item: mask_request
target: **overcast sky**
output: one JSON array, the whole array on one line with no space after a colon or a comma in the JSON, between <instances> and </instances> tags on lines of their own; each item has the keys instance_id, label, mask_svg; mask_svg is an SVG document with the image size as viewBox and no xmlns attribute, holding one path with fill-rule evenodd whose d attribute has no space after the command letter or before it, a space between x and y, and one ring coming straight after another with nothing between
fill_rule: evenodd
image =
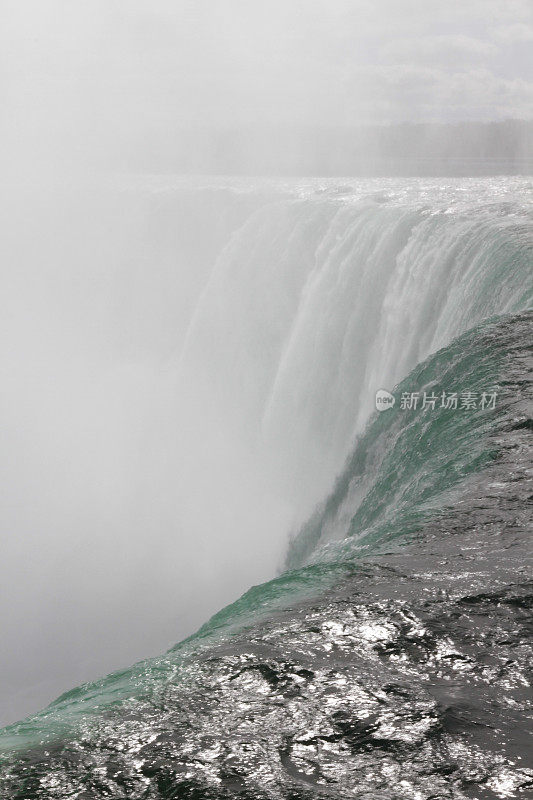
<instances>
[{"instance_id":1,"label":"overcast sky","mask_svg":"<svg viewBox=\"0 0 533 800\"><path fill-rule=\"evenodd\" d=\"M527 0L249 0L3 0L0 41L4 73L3 100L10 130L18 137L28 135L28 131L83 135L94 142L113 141L114 136L148 137L156 130L201 126L220 128L238 125L349 125L371 122L480 120L533 117L533 2Z\"/></svg>"}]
</instances>

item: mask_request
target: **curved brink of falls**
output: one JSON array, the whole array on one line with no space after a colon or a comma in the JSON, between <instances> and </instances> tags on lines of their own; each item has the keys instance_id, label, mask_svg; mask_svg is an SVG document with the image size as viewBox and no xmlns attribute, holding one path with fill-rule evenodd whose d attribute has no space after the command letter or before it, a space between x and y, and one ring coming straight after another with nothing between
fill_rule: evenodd
<instances>
[{"instance_id":1,"label":"curved brink of falls","mask_svg":"<svg viewBox=\"0 0 533 800\"><path fill-rule=\"evenodd\" d=\"M219 257L193 318L181 359L181 372L185 385L194 386L194 402L204 395L232 425L237 437L245 436L257 459L270 465L271 476L305 515L329 489L373 407L375 390L392 387L430 354L491 315L517 311L532 305L533 279L527 266L532 260L531 219L521 204L511 200L479 201L487 187L446 188L441 198L437 186L413 188L405 197L400 189L377 195L336 197L327 192L301 192L260 206L235 233Z\"/></svg>"},{"instance_id":2,"label":"curved brink of falls","mask_svg":"<svg viewBox=\"0 0 533 800\"><path fill-rule=\"evenodd\" d=\"M316 197L284 200L260 208L236 234L220 258L198 308L181 363L183 372L212 352L208 386L230 409L245 375L256 376L245 385L240 413L247 422L251 448L296 430L280 460L304 471L301 507L336 472L334 488L290 543L286 570L217 614L195 635L165 655L69 692L43 712L2 732L3 765L0 783L5 798L121 797L156 798L414 798L519 797L532 783L527 736L528 649L525 644L530 585L527 499L531 494L532 331L530 249L525 216L510 205L458 209L456 214L370 200L352 204ZM394 392L495 391L496 409L392 409L372 417L363 432L362 422L376 388L390 388L403 378ZM255 246L252 261L263 258L265 269L251 275L244 251ZM325 467L312 457L323 450Z\"/></svg>"}]
</instances>

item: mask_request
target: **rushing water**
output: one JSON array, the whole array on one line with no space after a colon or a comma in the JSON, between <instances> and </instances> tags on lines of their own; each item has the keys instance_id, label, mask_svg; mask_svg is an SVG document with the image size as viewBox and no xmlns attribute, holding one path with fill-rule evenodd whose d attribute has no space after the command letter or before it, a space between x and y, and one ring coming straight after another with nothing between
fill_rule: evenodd
<instances>
[{"instance_id":1,"label":"rushing water","mask_svg":"<svg viewBox=\"0 0 533 800\"><path fill-rule=\"evenodd\" d=\"M176 386L186 385L193 401L214 407L213 422L231 430L281 494L296 497L295 510L309 517L290 540L284 571L214 616L199 632L161 656L66 693L38 715L3 730L0 739L4 756L0 784L5 798L350 798L500 798L524 796L533 785L528 730L530 557L532 456L532 241L525 180L500 179L491 181L342 183L256 186L240 182L223 188L251 205L222 250L197 304L176 369ZM377 389L390 389L397 399L393 408L369 416ZM416 393L420 399L416 408L402 408L401 398ZM444 408L441 398L457 392L457 407Z\"/></svg>"}]
</instances>

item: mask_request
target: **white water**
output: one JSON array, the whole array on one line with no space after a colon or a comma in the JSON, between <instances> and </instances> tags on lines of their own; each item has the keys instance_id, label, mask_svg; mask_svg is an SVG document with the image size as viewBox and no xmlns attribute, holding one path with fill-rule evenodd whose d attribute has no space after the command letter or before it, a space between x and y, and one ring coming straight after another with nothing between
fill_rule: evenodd
<instances>
[{"instance_id":1,"label":"white water","mask_svg":"<svg viewBox=\"0 0 533 800\"><path fill-rule=\"evenodd\" d=\"M11 609L4 630L2 719L6 722L37 709L64 689L167 648L252 584L270 578L282 559L289 531L326 492L373 405L375 389L391 386L418 361L487 314L523 306L526 289L520 276L529 243L524 206L530 183L521 179L431 181L296 182L163 180L143 178L109 188L91 187L87 197L35 198L30 185L18 204L11 198L3 255L10 268L4 300L2 417L6 431L2 453L4 551L0 577L3 607ZM42 674L55 676L41 686Z\"/></svg>"},{"instance_id":2,"label":"white water","mask_svg":"<svg viewBox=\"0 0 533 800\"><path fill-rule=\"evenodd\" d=\"M423 181L391 182L379 192L371 191L377 182L364 182L338 196L334 186L296 187L290 196L262 207L237 231L218 259L191 323L181 361L182 381L195 384L195 397L206 396L238 438L244 436L259 463L268 463L278 492L285 493L297 514L305 513L330 486L353 442L372 410L376 389L391 387L427 356L487 316L520 308L531 299L531 287L523 284L524 265L531 257L530 223L524 211L523 195L527 188L518 181L454 181L448 186Z\"/></svg>"}]
</instances>

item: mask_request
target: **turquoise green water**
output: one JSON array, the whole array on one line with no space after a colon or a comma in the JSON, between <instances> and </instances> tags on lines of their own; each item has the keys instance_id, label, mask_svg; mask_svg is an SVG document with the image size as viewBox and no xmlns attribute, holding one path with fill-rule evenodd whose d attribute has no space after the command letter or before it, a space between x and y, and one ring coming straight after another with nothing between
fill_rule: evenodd
<instances>
[{"instance_id":1,"label":"turquoise green water","mask_svg":"<svg viewBox=\"0 0 533 800\"><path fill-rule=\"evenodd\" d=\"M492 187L420 185L415 180L410 188L395 182L378 203L366 191L340 200L317 188L294 190L252 215L220 257L191 327L184 363L200 354L207 326L211 377L218 374L231 403L242 395L243 360L234 355L244 350L246 385L254 394L237 408L239 425L248 406L250 429L257 430L259 414L268 441L284 443L293 475L319 453L328 467L309 470L322 477L337 474L333 487L289 544L284 573L252 589L215 615L195 634L163 655L66 692L42 712L0 731L0 749L7 751L75 735L79 725L86 735L111 706L159 695L170 682L189 680L194 674L194 658L206 647L306 597L325 595L330 588L358 570L365 555L395 548L447 508L459 502L470 482L499 455L493 433L512 416L513 398L506 393L506 370L513 345L504 332L519 312L533 305L530 228L520 193L503 182ZM402 392L460 392L497 392L496 409L399 408ZM398 402L392 410L373 415L354 443L355 415L364 418L378 388L393 390ZM395 387L380 384L385 376L399 384Z\"/></svg>"},{"instance_id":2,"label":"turquoise green water","mask_svg":"<svg viewBox=\"0 0 533 800\"><path fill-rule=\"evenodd\" d=\"M66 693L36 716L4 729L0 734L0 745L4 751L70 736L80 724L84 730L110 706L158 694L169 682L191 679L191 655L272 613L306 597L321 595L341 580L356 572L361 558L372 552L381 552L419 530L427 520L458 501L469 481L498 455L491 434L511 416L513 399L505 390L509 343L502 333L502 319L484 323L427 359L393 390L398 399L402 392L457 392L497 392L495 409L431 409L402 410L399 406L373 416L363 435L359 438L328 500L293 540L289 549L286 571L270 582L252 588L236 602L220 611L195 634L165 654Z\"/></svg>"}]
</instances>

